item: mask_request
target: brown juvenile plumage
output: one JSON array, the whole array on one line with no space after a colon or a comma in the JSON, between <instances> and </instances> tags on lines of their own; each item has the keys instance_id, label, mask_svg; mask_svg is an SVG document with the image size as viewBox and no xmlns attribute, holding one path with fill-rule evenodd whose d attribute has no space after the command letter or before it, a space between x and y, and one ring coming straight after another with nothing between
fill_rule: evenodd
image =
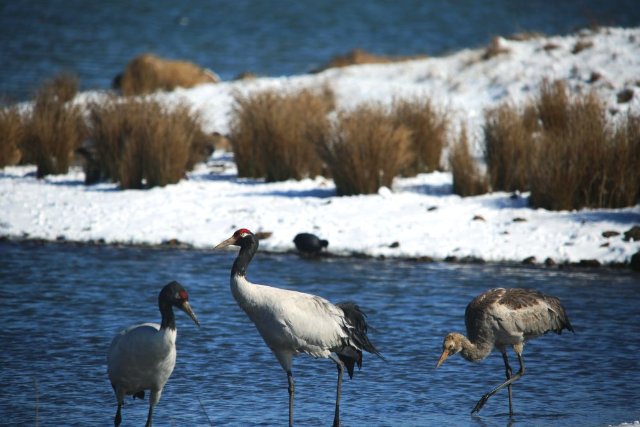
<instances>
[{"instance_id":1,"label":"brown juvenile plumage","mask_svg":"<svg viewBox=\"0 0 640 427\"><path fill-rule=\"evenodd\" d=\"M562 329L573 330L565 310L558 298L534 290L514 288L510 289L496 288L485 292L473 299L468 305L465 312L465 321L467 336L457 333L451 333L446 336L443 343L443 351L436 367L440 366L449 356L459 353L468 361L479 361L485 358L496 346L502 354L505 366L507 380L479 400L472 412L478 412L491 396L504 387L508 387L509 395L509 413L513 415L511 384L522 376L525 370L522 354L525 342L551 331L561 334ZM512 346L519 360L520 370L513 376L506 352L507 346Z\"/></svg>"}]
</instances>

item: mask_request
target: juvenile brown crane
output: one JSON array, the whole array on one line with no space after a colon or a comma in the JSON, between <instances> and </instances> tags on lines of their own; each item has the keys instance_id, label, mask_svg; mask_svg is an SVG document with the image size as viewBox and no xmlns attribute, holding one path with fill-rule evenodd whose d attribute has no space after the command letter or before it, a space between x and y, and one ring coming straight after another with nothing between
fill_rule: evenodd
<instances>
[{"instance_id":1,"label":"juvenile brown crane","mask_svg":"<svg viewBox=\"0 0 640 427\"><path fill-rule=\"evenodd\" d=\"M474 298L468 305L465 312L465 323L468 337L458 333L449 333L443 340L443 351L436 366L437 369L449 356L459 353L467 360L474 362L482 360L487 357L495 345L502 354L506 372L506 381L491 391L482 396L473 409L472 413L479 411L491 396L503 388L508 386L509 404L509 414L513 415L511 384L524 375L525 369L522 353L525 342L551 331L561 334L562 329L573 330L564 308L558 298L534 290L514 288L509 289L497 288L485 292ZM511 346L518 357L520 370L513 376L506 352L507 346Z\"/></svg>"}]
</instances>

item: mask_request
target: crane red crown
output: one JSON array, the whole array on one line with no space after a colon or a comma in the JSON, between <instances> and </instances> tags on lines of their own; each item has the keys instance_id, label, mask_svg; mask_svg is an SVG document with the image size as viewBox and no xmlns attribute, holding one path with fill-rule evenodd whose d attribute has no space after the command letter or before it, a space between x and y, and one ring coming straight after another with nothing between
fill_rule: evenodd
<instances>
[{"instance_id":1,"label":"crane red crown","mask_svg":"<svg viewBox=\"0 0 640 427\"><path fill-rule=\"evenodd\" d=\"M251 231L245 228L240 228L242 229L238 229L234 234L234 237L238 239L241 238L242 238L249 234L252 234Z\"/></svg>"}]
</instances>

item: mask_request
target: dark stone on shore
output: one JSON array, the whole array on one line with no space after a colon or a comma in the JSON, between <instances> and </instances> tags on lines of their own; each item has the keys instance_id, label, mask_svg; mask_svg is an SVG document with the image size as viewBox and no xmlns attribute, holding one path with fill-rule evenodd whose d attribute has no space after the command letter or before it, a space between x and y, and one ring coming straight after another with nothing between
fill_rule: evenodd
<instances>
[{"instance_id":1,"label":"dark stone on shore","mask_svg":"<svg viewBox=\"0 0 640 427\"><path fill-rule=\"evenodd\" d=\"M420 262L431 263L435 261L434 258L433 258L429 256L421 256L419 257L413 258L413 261Z\"/></svg>"},{"instance_id":2,"label":"dark stone on shore","mask_svg":"<svg viewBox=\"0 0 640 427\"><path fill-rule=\"evenodd\" d=\"M547 257L544 262L545 265L548 266L555 266L557 264L553 258Z\"/></svg>"},{"instance_id":3,"label":"dark stone on shore","mask_svg":"<svg viewBox=\"0 0 640 427\"><path fill-rule=\"evenodd\" d=\"M620 103L627 103L631 101L633 99L634 95L634 90L629 88L625 88L617 93L617 102Z\"/></svg>"},{"instance_id":4,"label":"dark stone on shore","mask_svg":"<svg viewBox=\"0 0 640 427\"><path fill-rule=\"evenodd\" d=\"M525 218L517 217L513 219L513 222L526 222L527 220Z\"/></svg>"},{"instance_id":5,"label":"dark stone on shore","mask_svg":"<svg viewBox=\"0 0 640 427\"><path fill-rule=\"evenodd\" d=\"M394 248L392 249L398 248L400 247L400 243L397 241L394 242L389 245L389 248Z\"/></svg>"},{"instance_id":6,"label":"dark stone on shore","mask_svg":"<svg viewBox=\"0 0 640 427\"><path fill-rule=\"evenodd\" d=\"M625 262L611 262L606 265L606 267L614 269L625 269L630 267L629 263Z\"/></svg>"},{"instance_id":7,"label":"dark stone on shore","mask_svg":"<svg viewBox=\"0 0 640 427\"><path fill-rule=\"evenodd\" d=\"M591 84L596 82L602 78L602 74L596 71L593 71L590 76L588 83L592 83Z\"/></svg>"},{"instance_id":8,"label":"dark stone on shore","mask_svg":"<svg viewBox=\"0 0 640 427\"><path fill-rule=\"evenodd\" d=\"M571 265L579 267L585 267L590 268L599 267L602 265L601 264L598 260L594 259L583 259L576 263L572 263Z\"/></svg>"},{"instance_id":9,"label":"dark stone on shore","mask_svg":"<svg viewBox=\"0 0 640 427\"><path fill-rule=\"evenodd\" d=\"M476 215L471 219L474 221L484 221L482 222L486 221L485 218L480 215Z\"/></svg>"},{"instance_id":10,"label":"dark stone on shore","mask_svg":"<svg viewBox=\"0 0 640 427\"><path fill-rule=\"evenodd\" d=\"M620 235L620 232L611 230L603 231L601 235L606 238L608 238Z\"/></svg>"},{"instance_id":11,"label":"dark stone on shore","mask_svg":"<svg viewBox=\"0 0 640 427\"><path fill-rule=\"evenodd\" d=\"M431 206L426 210L430 212L437 210L439 208L436 206Z\"/></svg>"},{"instance_id":12,"label":"dark stone on shore","mask_svg":"<svg viewBox=\"0 0 640 427\"><path fill-rule=\"evenodd\" d=\"M468 264L485 264L486 262L485 260L477 257L471 256L466 256L461 258L460 258L456 261L458 262Z\"/></svg>"},{"instance_id":13,"label":"dark stone on shore","mask_svg":"<svg viewBox=\"0 0 640 427\"><path fill-rule=\"evenodd\" d=\"M630 266L632 270L636 271L640 271L640 251L637 252L631 256L630 261Z\"/></svg>"},{"instance_id":14,"label":"dark stone on shore","mask_svg":"<svg viewBox=\"0 0 640 427\"><path fill-rule=\"evenodd\" d=\"M487 262L486 261L480 258L472 256L459 257L451 255L446 257L443 261L453 263L470 264L484 264Z\"/></svg>"},{"instance_id":15,"label":"dark stone on shore","mask_svg":"<svg viewBox=\"0 0 640 427\"><path fill-rule=\"evenodd\" d=\"M536 257L534 256L530 256L522 260L522 264L525 264L530 265L535 264L536 260Z\"/></svg>"},{"instance_id":16,"label":"dark stone on shore","mask_svg":"<svg viewBox=\"0 0 640 427\"><path fill-rule=\"evenodd\" d=\"M624 231L624 236L623 240L626 241L640 241L640 226L635 225L625 232Z\"/></svg>"}]
</instances>

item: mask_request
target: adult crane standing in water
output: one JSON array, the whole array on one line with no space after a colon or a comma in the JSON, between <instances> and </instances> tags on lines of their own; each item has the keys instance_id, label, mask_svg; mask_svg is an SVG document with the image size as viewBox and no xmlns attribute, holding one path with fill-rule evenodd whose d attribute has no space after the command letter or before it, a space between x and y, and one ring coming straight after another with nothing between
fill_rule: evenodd
<instances>
[{"instance_id":1,"label":"adult crane standing in water","mask_svg":"<svg viewBox=\"0 0 640 427\"><path fill-rule=\"evenodd\" d=\"M239 305L253 322L267 345L272 351L287 374L289 397L289 425L293 426L293 406L295 390L292 368L292 358L302 352L315 357L329 358L337 364L338 376L334 420L333 425L337 427L340 423L339 411L343 371L345 366L351 379L355 364L361 367L363 350L383 358L367 336L367 325L365 315L355 303L349 302L334 305L325 299L314 295L251 283L246 277L247 268L258 248L258 240L252 232L244 228L238 230L228 239L218 244L215 248L222 248L232 245L240 247L240 251L232 267L230 281L232 294Z\"/></svg>"}]
</instances>

